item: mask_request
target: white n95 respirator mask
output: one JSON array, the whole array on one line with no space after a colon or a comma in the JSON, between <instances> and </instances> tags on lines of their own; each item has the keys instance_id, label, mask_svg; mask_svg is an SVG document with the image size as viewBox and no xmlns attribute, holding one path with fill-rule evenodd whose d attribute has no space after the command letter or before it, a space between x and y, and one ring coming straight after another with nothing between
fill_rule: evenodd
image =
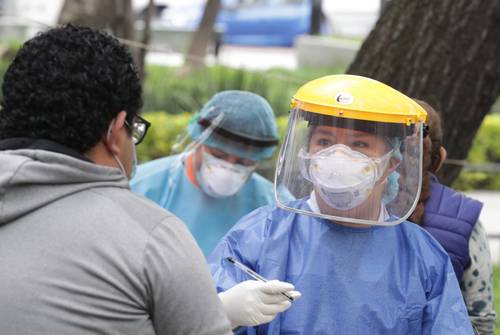
<instances>
[{"instance_id":1,"label":"white n95 respirator mask","mask_svg":"<svg viewBox=\"0 0 500 335\"><path fill-rule=\"evenodd\" d=\"M237 164L233 164L221 159L215 157L204 151L203 150L201 167L197 175L197 178L201 188L207 195L219 198L232 196L240 190L256 167L256 165L248 166Z\"/></svg>"},{"instance_id":2,"label":"white n95 respirator mask","mask_svg":"<svg viewBox=\"0 0 500 335\"><path fill-rule=\"evenodd\" d=\"M341 210L350 210L362 204L369 196L373 190L376 183L383 175L391 156L391 151L379 158L371 158L360 152L353 150L347 146L342 144L336 144L313 154L306 153L302 148L298 155L302 159L301 170L303 177L313 183L318 194L327 205L333 208Z\"/></svg>"}]
</instances>

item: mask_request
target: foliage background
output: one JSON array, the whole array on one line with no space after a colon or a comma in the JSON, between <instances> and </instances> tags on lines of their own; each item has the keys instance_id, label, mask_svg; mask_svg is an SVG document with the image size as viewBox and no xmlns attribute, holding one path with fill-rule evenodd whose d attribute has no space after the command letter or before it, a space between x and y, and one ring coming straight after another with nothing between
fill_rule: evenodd
<instances>
[{"instance_id":1,"label":"foliage background","mask_svg":"<svg viewBox=\"0 0 500 335\"><path fill-rule=\"evenodd\" d=\"M500 266L495 266L493 269L493 282L494 304L496 311L497 316L496 325L495 335L500 335Z\"/></svg>"}]
</instances>

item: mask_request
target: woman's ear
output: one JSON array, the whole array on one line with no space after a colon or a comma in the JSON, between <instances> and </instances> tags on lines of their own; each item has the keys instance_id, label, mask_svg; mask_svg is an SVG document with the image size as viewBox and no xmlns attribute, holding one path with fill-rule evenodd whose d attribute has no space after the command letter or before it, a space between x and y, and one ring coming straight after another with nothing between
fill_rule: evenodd
<instances>
[{"instance_id":1,"label":"woman's ear","mask_svg":"<svg viewBox=\"0 0 500 335\"><path fill-rule=\"evenodd\" d=\"M401 160L396 157L392 156L389 161L388 168L387 166L388 174L391 173L396 170L396 169L399 165L401 162Z\"/></svg>"},{"instance_id":2,"label":"woman's ear","mask_svg":"<svg viewBox=\"0 0 500 335\"><path fill-rule=\"evenodd\" d=\"M440 153L439 151L440 157L439 164L438 164L436 169L435 172L438 172L441 168L447 157L447 152L445 148L441 146L440 149Z\"/></svg>"}]
</instances>

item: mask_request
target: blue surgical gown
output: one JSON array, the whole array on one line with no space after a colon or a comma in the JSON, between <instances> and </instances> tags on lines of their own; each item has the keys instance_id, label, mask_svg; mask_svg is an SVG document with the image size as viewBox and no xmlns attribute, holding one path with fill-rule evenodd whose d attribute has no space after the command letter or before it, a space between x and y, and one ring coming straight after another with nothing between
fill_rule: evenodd
<instances>
[{"instance_id":1,"label":"blue surgical gown","mask_svg":"<svg viewBox=\"0 0 500 335\"><path fill-rule=\"evenodd\" d=\"M208 259L211 271L219 292L226 290L239 282L250 279L247 275L224 259L229 256L233 256L268 279L277 279L292 283L302 294L302 298L268 324L252 328L244 328L238 333L249 334L406 334L473 334L455 274L447 255L438 243L427 233L416 225L408 222L388 227L350 228L321 219L291 212L271 206L265 206L254 211L240 220L219 243ZM292 207L309 210L306 200L298 200Z\"/></svg>"},{"instance_id":2,"label":"blue surgical gown","mask_svg":"<svg viewBox=\"0 0 500 335\"><path fill-rule=\"evenodd\" d=\"M176 215L188 226L205 255L209 254L224 235L240 218L258 207L274 202L274 195L273 184L260 175L254 172L247 182L235 195L224 198L215 198L207 195L190 181L187 176L179 155L175 155L148 162L139 166L135 176L130 183L131 189L135 192L145 196Z\"/></svg>"}]
</instances>

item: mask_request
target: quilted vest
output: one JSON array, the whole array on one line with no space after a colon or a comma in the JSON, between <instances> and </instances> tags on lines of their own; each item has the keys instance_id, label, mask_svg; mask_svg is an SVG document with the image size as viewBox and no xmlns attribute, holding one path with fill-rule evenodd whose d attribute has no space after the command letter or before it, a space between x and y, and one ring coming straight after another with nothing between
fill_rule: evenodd
<instances>
[{"instance_id":1,"label":"quilted vest","mask_svg":"<svg viewBox=\"0 0 500 335\"><path fill-rule=\"evenodd\" d=\"M468 244L471 233L475 224L478 220L483 205L482 203L439 183L438 178L432 175L431 182L431 196L426 202L422 227L428 231L441 245L449 255L458 280L461 281L464 271L470 264L469 248Z\"/></svg>"}]
</instances>

